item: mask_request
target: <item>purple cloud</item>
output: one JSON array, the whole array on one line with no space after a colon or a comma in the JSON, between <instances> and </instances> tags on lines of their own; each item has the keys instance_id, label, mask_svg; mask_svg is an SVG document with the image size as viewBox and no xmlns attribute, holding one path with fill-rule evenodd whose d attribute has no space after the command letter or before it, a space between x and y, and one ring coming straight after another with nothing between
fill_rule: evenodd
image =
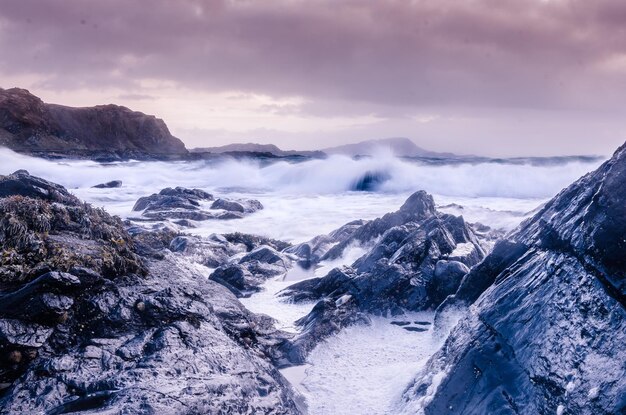
<instances>
[{"instance_id":1,"label":"purple cloud","mask_svg":"<svg viewBox=\"0 0 626 415\"><path fill-rule=\"evenodd\" d=\"M296 95L318 100L363 102L396 107L453 106L579 108L611 108L626 101L618 87L626 82L626 68L606 69L606 63L626 54L626 3L621 1L541 0L407 1L394 0L375 2L363 0L333 1L327 0L262 2L240 1L69 1L4 0L0 11L0 47L5 57L0 64L1 73L37 73L46 76L48 84L60 89L88 85L117 85L128 87L145 78L166 79L209 91L240 90L277 96Z\"/></svg>"}]
</instances>

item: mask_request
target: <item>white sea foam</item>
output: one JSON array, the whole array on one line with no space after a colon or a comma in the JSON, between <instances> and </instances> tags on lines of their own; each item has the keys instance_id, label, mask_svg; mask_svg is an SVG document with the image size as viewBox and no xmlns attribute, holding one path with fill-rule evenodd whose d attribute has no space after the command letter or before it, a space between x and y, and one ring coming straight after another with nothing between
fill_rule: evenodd
<instances>
[{"instance_id":1,"label":"white sea foam","mask_svg":"<svg viewBox=\"0 0 626 415\"><path fill-rule=\"evenodd\" d=\"M370 326L351 326L318 345L311 353L307 361L310 366L304 368L304 377L299 373L297 388L305 397L311 415L350 414L365 414L378 415L395 413L394 406L408 384L424 365L426 361L441 345L443 338L430 330L423 332L410 332L398 326L390 324L394 319L374 317ZM398 318L409 321L432 321L432 313L412 313Z\"/></svg>"},{"instance_id":2,"label":"white sea foam","mask_svg":"<svg viewBox=\"0 0 626 415\"><path fill-rule=\"evenodd\" d=\"M218 232L238 231L260 234L299 243L321 233L326 233L353 219L371 219L397 209L410 194L417 190L425 190L433 194L438 205L458 204L442 210L462 215L471 222L477 221L508 230L513 228L532 210L583 174L597 167L599 161L589 162L573 161L556 165L538 166L523 164L479 163L432 165L398 159L384 153L372 158L356 160L342 156L293 164L283 161L268 165L256 161L227 159L220 161L168 162L124 162L104 165L90 161L51 161L25 156L0 148L0 174L7 174L19 169L28 169L30 173L64 185L79 197L116 215L128 217L135 201L140 197L173 186L195 187L232 198L256 198L265 205L265 209L241 221L206 221L195 232L202 235ZM368 174L380 178L376 192L359 192L349 191ZM92 185L117 179L123 180L123 187L116 189L92 189Z\"/></svg>"},{"instance_id":3,"label":"white sea foam","mask_svg":"<svg viewBox=\"0 0 626 415\"><path fill-rule=\"evenodd\" d=\"M383 182L378 190L382 192L409 192L420 189L446 196L479 197L539 198L550 197L566 185L598 165L599 161L587 162L576 161L543 166L487 162L481 163L454 163L442 165L431 165L403 160L388 156L355 160L340 155L298 163L279 162L264 166L257 161L226 159L219 161L169 162L137 162L115 163L104 166L90 161L51 161L23 156L6 149L0 149L0 164L3 175L24 167L32 173L62 184L70 188L85 188L108 180L121 179L130 187L142 187L146 190L157 189L167 186L180 185L217 189L234 187L294 194L332 194L346 192L367 173L385 173L389 179Z\"/></svg>"}]
</instances>

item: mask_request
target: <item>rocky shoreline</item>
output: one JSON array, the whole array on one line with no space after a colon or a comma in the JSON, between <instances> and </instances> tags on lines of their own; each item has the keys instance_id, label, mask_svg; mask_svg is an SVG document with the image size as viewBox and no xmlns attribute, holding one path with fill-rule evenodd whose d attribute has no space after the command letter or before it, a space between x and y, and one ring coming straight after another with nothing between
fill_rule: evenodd
<instances>
[{"instance_id":1,"label":"rocky shoreline","mask_svg":"<svg viewBox=\"0 0 626 415\"><path fill-rule=\"evenodd\" d=\"M225 287L212 281L166 247L171 236L142 232L131 237L120 220L81 202L63 188L20 171L0 179L0 208L2 212L2 292L0 296L0 413L39 413L54 414L105 409L119 413L202 413L213 414L250 412L255 413L292 414L300 412L296 396L272 363L279 358L279 346L289 337L274 329L270 318L249 313ZM245 251L245 244L237 244Z\"/></svg>"},{"instance_id":2,"label":"rocky shoreline","mask_svg":"<svg viewBox=\"0 0 626 415\"><path fill-rule=\"evenodd\" d=\"M436 210L432 196L422 191L414 192L398 210L371 221L354 220L328 234L297 245L253 235L230 234L201 237L184 234L166 224L192 229L194 221L241 218L264 207L256 200L226 200L197 189L167 188L138 200L134 209L138 216L125 222L77 199L64 188L21 170L0 179L0 413L198 413L215 414L238 413L295 414L307 412L303 401L277 369L302 364L316 345L350 325L369 323L371 317L437 309L434 330L452 309L464 315L445 343L404 391L399 411L430 414L529 413L611 414L626 411L626 355L622 347L626 339L626 262L626 149L624 145L601 167L565 189L513 232L493 243L499 233ZM285 301L315 303L310 313L298 321L299 333L280 332L269 316L251 313L237 300L261 291L265 282L295 268L314 269L322 262L340 258L354 245L366 252L351 264L330 270L325 276L296 282L279 294ZM430 329L430 322L405 321L400 317L391 324L416 332Z\"/></svg>"}]
</instances>

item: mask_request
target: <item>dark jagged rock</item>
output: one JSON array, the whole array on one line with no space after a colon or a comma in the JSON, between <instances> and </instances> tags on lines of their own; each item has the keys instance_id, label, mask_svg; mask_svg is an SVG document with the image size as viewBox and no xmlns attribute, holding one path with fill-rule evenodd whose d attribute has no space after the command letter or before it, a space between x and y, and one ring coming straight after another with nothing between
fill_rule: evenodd
<instances>
[{"instance_id":1,"label":"dark jagged rock","mask_svg":"<svg viewBox=\"0 0 626 415\"><path fill-rule=\"evenodd\" d=\"M147 237L148 231L133 230L133 238L123 229L122 222L71 197L66 190L35 178L23 178L20 183L39 183L41 189L54 189L29 198L21 195L27 187L20 185L18 195L5 195L0 201L2 212L3 281L0 291L0 410L3 414L88 412L93 413L253 413L300 414L291 389L273 365L286 360L283 350L288 337L274 329L270 318L249 313L226 288L207 279L193 263L164 247L171 245L183 250L181 243L172 244L173 235L164 231ZM14 176L0 178L0 188L5 180L12 181ZM150 252L152 256L138 256L143 252ZM14 263L5 264L12 255Z\"/></svg>"},{"instance_id":2,"label":"dark jagged rock","mask_svg":"<svg viewBox=\"0 0 626 415\"><path fill-rule=\"evenodd\" d=\"M287 261L284 256L271 247L267 246L262 246L245 255L239 262L240 264L255 261L261 262L269 264L274 264L278 263L286 266Z\"/></svg>"},{"instance_id":3,"label":"dark jagged rock","mask_svg":"<svg viewBox=\"0 0 626 415\"><path fill-rule=\"evenodd\" d=\"M210 201L214 199L213 195L199 189L189 189L181 187L166 188L155 194L139 198L131 210L142 212L140 217L130 218L135 221L166 221L171 220L180 226L187 227L194 227L193 221L203 221L213 219L220 219L225 220L242 218L246 214L262 209L262 205L257 200L247 200L238 202L219 199L213 203L209 210L202 210L201 201ZM216 203L223 208L214 207ZM217 213L212 210L222 210Z\"/></svg>"},{"instance_id":4,"label":"dark jagged rock","mask_svg":"<svg viewBox=\"0 0 626 415\"><path fill-rule=\"evenodd\" d=\"M120 180L114 180L104 183L103 183L93 186L93 188L97 188L101 189L108 188L118 188L122 187L122 181Z\"/></svg>"},{"instance_id":5,"label":"dark jagged rock","mask_svg":"<svg viewBox=\"0 0 626 415\"><path fill-rule=\"evenodd\" d=\"M418 191L408 198L398 211L384 215L383 217L370 221L357 228L350 236L334 246L321 258L322 260L335 259L341 257L347 247L356 244L364 245L374 240L392 228L412 222L418 222L430 217L434 217L436 213L434 202L432 197L423 191Z\"/></svg>"},{"instance_id":6,"label":"dark jagged rock","mask_svg":"<svg viewBox=\"0 0 626 415\"><path fill-rule=\"evenodd\" d=\"M448 308L453 307L465 307L471 304L490 286L495 282L496 277L506 270L527 252L528 247L523 244L514 242L507 240L497 242L494 248L486 258L470 270L470 271L461 281L454 295L450 295L440 306L438 310L440 314Z\"/></svg>"},{"instance_id":7,"label":"dark jagged rock","mask_svg":"<svg viewBox=\"0 0 626 415\"><path fill-rule=\"evenodd\" d=\"M238 297L245 297L257 292L261 289L261 285L269 278L286 273L291 266L291 260L271 247L267 246L261 246L244 255L237 263L232 263L220 266L211 274L210 279L224 285Z\"/></svg>"},{"instance_id":8,"label":"dark jagged rock","mask_svg":"<svg viewBox=\"0 0 626 415\"><path fill-rule=\"evenodd\" d=\"M26 319L33 322L44 324L57 321L65 317L67 312L73 304L73 300L66 295L76 290L81 284L80 279L70 274L61 272L48 272L22 287L16 291L0 296L0 314L12 318Z\"/></svg>"},{"instance_id":9,"label":"dark jagged rock","mask_svg":"<svg viewBox=\"0 0 626 415\"><path fill-rule=\"evenodd\" d=\"M40 178L32 176L25 170L19 170L8 176L0 176L0 197L19 196L40 199L51 202L56 202L74 205L78 205L78 199L65 190L62 186L52 183Z\"/></svg>"},{"instance_id":10,"label":"dark jagged rock","mask_svg":"<svg viewBox=\"0 0 626 415\"><path fill-rule=\"evenodd\" d=\"M199 201L205 200L209 201L214 199L212 195L199 189L189 189L180 187L174 188L166 188L161 190L158 194L139 198L133 207L132 211L161 211L178 208L184 209L197 210L199 206Z\"/></svg>"},{"instance_id":11,"label":"dark jagged rock","mask_svg":"<svg viewBox=\"0 0 626 415\"><path fill-rule=\"evenodd\" d=\"M294 254L301 258L304 262L308 263L308 266L318 263L332 247L347 240L359 229L367 222L360 219L349 223L339 228L327 235L321 235L314 238L311 241L290 247L286 252Z\"/></svg>"},{"instance_id":12,"label":"dark jagged rock","mask_svg":"<svg viewBox=\"0 0 626 415\"><path fill-rule=\"evenodd\" d=\"M351 267L333 268L325 277L308 279L290 286L283 295L288 296L293 302L313 302L325 297L332 298L338 298L347 293L356 293L358 289L355 283L357 275Z\"/></svg>"},{"instance_id":13,"label":"dark jagged rock","mask_svg":"<svg viewBox=\"0 0 626 415\"><path fill-rule=\"evenodd\" d=\"M436 212L432 198L423 192L418 192L409 198L399 211L367 223L356 229L346 241L358 240L363 242L377 240L367 253L355 261L352 266L331 271L326 277L307 280L288 287L282 294L296 301L309 301L326 297L335 298L347 294L352 296L359 310L377 313L399 313L405 310L416 311L438 306L448 295L454 293L467 269L481 260L484 253L471 229L462 218ZM457 266L442 267L441 260L449 264L459 263L464 269ZM395 224L380 235L384 224Z\"/></svg>"},{"instance_id":14,"label":"dark jagged rock","mask_svg":"<svg viewBox=\"0 0 626 415\"><path fill-rule=\"evenodd\" d=\"M463 278L468 274L470 270L464 263L452 260L440 260L435 264L435 268L431 285L433 294L432 294L435 299L435 303L441 303L449 295L456 292Z\"/></svg>"},{"instance_id":15,"label":"dark jagged rock","mask_svg":"<svg viewBox=\"0 0 626 415\"><path fill-rule=\"evenodd\" d=\"M297 357L308 351L313 342L322 340L324 334L331 334L349 322L362 321L361 313L386 314L400 314L406 311L418 311L436 307L449 295L455 292L466 272L483 258L484 252L471 228L462 218L436 212L432 197L424 192L417 192L410 196L399 210L372 221L361 224L352 223L341 228L338 233L343 238L324 254L321 258L334 258L341 255L352 244L364 244L371 249L351 265L331 270L325 277L308 279L292 285L280 294L294 302L344 303L349 298L349 306L335 307L323 306L324 313L313 312L304 320L309 326L293 341L297 345L301 336L307 346L294 352ZM289 249L294 253L302 253L308 244ZM312 325L313 320L321 316L322 320ZM317 258L319 254L313 255L309 253L309 258ZM318 254L323 250L317 245ZM333 318L333 312L339 313ZM334 327L325 327L332 323Z\"/></svg>"},{"instance_id":16,"label":"dark jagged rock","mask_svg":"<svg viewBox=\"0 0 626 415\"><path fill-rule=\"evenodd\" d=\"M187 154L184 144L170 133L163 120L116 105L103 105L86 108L75 108L45 103L27 90L15 88L5 90L0 88L0 144L17 151L39 155L51 154L85 156L93 158L117 159L122 158L154 158Z\"/></svg>"},{"instance_id":17,"label":"dark jagged rock","mask_svg":"<svg viewBox=\"0 0 626 415\"><path fill-rule=\"evenodd\" d=\"M564 190L521 226L465 277L455 296L454 304L472 304L472 310L453 331L441 350L432 357L403 396L406 414L423 411L427 414L531 413L616 414L626 412L626 313L624 301L626 266L626 145L621 147L609 161Z\"/></svg>"}]
</instances>

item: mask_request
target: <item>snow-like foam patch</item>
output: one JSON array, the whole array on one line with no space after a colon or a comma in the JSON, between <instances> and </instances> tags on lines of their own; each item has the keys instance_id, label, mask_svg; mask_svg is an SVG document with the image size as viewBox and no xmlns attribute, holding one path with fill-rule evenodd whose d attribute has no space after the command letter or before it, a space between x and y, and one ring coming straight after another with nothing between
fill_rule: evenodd
<instances>
[{"instance_id":1,"label":"snow-like foam patch","mask_svg":"<svg viewBox=\"0 0 626 415\"><path fill-rule=\"evenodd\" d=\"M373 317L371 326L350 326L319 345L312 351L307 360L311 366L304 368L306 377L296 387L305 396L310 415L359 414L377 415L394 413L394 405L415 375L423 366L428 358L439 348L442 338L432 334L432 326L423 326L429 331L419 332L411 332L390 322L399 320L408 322L423 321L432 322L433 313L412 313L404 316L393 318Z\"/></svg>"},{"instance_id":2,"label":"snow-like foam patch","mask_svg":"<svg viewBox=\"0 0 626 415\"><path fill-rule=\"evenodd\" d=\"M289 332L297 332L298 330L294 322L299 319L307 315L313 307L314 303L297 303L288 302L276 295L280 291L295 283L289 280L283 280L283 275L269 280L263 286L263 290L255 294L248 298L241 298L240 301L250 311L267 315L275 319L277 328Z\"/></svg>"},{"instance_id":3,"label":"snow-like foam patch","mask_svg":"<svg viewBox=\"0 0 626 415\"><path fill-rule=\"evenodd\" d=\"M276 295L281 291L293 284L299 281L315 277L323 277L332 269L339 266L351 264L366 252L366 248L356 245L348 247L342 257L332 261L322 262L321 266L315 269L307 270L302 269L297 266L285 274L268 280L262 287L262 291L254 294L248 298L241 298L240 300L244 306L254 313L259 313L268 315L277 321L277 328L283 330L290 332L296 332L300 330L295 326L295 321L307 315L312 309L316 302L304 303L293 303Z\"/></svg>"},{"instance_id":4,"label":"snow-like foam patch","mask_svg":"<svg viewBox=\"0 0 626 415\"><path fill-rule=\"evenodd\" d=\"M475 248L473 244L468 242L469 243L460 243L458 244L450 255L452 257L465 257L471 255Z\"/></svg>"},{"instance_id":5,"label":"snow-like foam patch","mask_svg":"<svg viewBox=\"0 0 626 415\"><path fill-rule=\"evenodd\" d=\"M315 276L322 277L328 274L332 269L346 265L352 265L355 261L368 252L370 247L366 247L356 244L350 244L344 251L343 256L334 260L326 261L322 261L319 266L315 271Z\"/></svg>"}]
</instances>

